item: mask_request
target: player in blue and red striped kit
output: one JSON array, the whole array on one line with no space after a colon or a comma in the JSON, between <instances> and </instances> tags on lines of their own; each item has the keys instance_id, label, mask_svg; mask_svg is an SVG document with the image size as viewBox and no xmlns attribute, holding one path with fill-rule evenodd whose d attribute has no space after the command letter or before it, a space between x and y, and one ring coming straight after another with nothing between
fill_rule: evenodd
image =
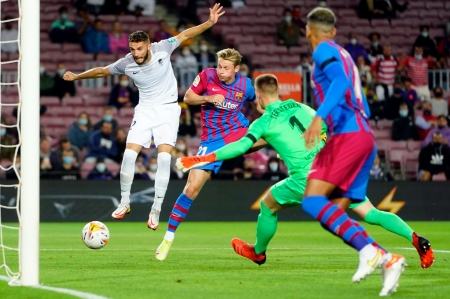
<instances>
[{"instance_id":1,"label":"player in blue and red striped kit","mask_svg":"<svg viewBox=\"0 0 450 299\"><path fill-rule=\"evenodd\" d=\"M238 140L246 134L249 122L241 112L242 107L246 101L256 103L255 92L250 79L238 73L241 59L239 52L233 49L225 49L218 52L218 69L209 68L202 71L195 79L190 88L186 93L184 100L188 105L201 105L201 114L203 129L199 151L196 155L201 156L211 153L227 144ZM169 219L168 228L163 241L156 251L156 257L159 261L165 259L173 242L175 231L186 216L191 205L210 176L213 170L216 174L222 164L221 160L207 165L191 170L185 187L175 204ZM254 147L259 147L256 143Z\"/></svg>"},{"instance_id":2,"label":"player in blue and red striped kit","mask_svg":"<svg viewBox=\"0 0 450 299\"><path fill-rule=\"evenodd\" d=\"M308 14L307 37L313 50L314 69L312 75L312 85L317 103L319 108L312 122L304 134L306 146L311 147L319 141L323 120L327 123L329 138L326 145L316 156L310 171L303 200L303 209L322 224L328 230L338 236L359 252L359 267L352 279L353 282L358 282L366 277L378 266L382 266L383 276L383 287L379 296L386 296L396 291L398 280L404 268L405 260L403 256L388 253L369 237L364 228L348 217L344 210L353 202L362 202L365 198L370 170L376 156L376 147L373 134L368 124L369 110L367 102L363 94L358 70L348 52L334 42L336 17L331 10L324 8L316 8Z\"/></svg>"}]
</instances>

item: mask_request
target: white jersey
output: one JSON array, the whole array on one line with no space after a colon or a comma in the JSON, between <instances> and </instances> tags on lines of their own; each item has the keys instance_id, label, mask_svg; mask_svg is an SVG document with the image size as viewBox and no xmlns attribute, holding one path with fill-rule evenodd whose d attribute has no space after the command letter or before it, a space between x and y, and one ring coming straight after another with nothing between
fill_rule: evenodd
<instances>
[{"instance_id":1,"label":"white jersey","mask_svg":"<svg viewBox=\"0 0 450 299\"><path fill-rule=\"evenodd\" d=\"M109 66L109 69L112 75L121 74L125 74L132 79L139 90L139 106L152 106L177 102L178 98L178 93L177 82L172 67L170 59L171 54L180 44L177 38L170 38L156 43L152 43L151 54L151 59L147 64L138 65L130 53Z\"/></svg>"}]
</instances>

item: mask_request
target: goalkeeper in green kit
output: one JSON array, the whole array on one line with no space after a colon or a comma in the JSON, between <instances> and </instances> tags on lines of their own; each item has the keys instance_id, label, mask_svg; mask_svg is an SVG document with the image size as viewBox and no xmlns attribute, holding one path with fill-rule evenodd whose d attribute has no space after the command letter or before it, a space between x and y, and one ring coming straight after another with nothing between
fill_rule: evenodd
<instances>
[{"instance_id":1,"label":"goalkeeper in green kit","mask_svg":"<svg viewBox=\"0 0 450 299\"><path fill-rule=\"evenodd\" d=\"M265 110L264 114L252 123L246 135L236 142L231 143L212 153L202 156L183 157L177 160L177 167L184 171L220 160L230 159L246 153L256 142L259 148L270 144L278 153L285 163L289 171L289 177L273 185L260 202L261 210L258 219L256 233L256 243L252 245L236 238L232 240L232 245L236 253L251 260L260 265L266 261L266 250L277 229L277 212L283 209L300 205L302 199L311 165L316 155L326 143L326 124L322 126L321 140L315 148L311 150L307 149L302 134L309 125L315 115L315 111L308 106L292 100L280 101L278 94L278 82L276 76L269 74L265 74L257 77L254 84L257 98L261 107ZM418 235L400 218L394 214L377 210L366 197L366 200L350 206L350 208L368 223L381 226L387 230L404 237L410 241L417 250L421 259L421 267L426 268L431 266L434 260L434 255L428 240Z\"/></svg>"}]
</instances>

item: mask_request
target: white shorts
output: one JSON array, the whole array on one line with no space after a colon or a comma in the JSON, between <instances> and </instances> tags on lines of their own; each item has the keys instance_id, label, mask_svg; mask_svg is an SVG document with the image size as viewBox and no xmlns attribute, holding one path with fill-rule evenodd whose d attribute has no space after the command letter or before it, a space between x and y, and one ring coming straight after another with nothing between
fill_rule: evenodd
<instances>
[{"instance_id":1,"label":"white shorts","mask_svg":"<svg viewBox=\"0 0 450 299\"><path fill-rule=\"evenodd\" d=\"M172 104L164 104L152 107L140 106L141 105L136 106L134 115L127 138L127 143L132 143L141 145L145 148L150 148L152 137L157 148L161 144L167 144L175 147L175 145L177 138L181 108L176 102Z\"/></svg>"}]
</instances>

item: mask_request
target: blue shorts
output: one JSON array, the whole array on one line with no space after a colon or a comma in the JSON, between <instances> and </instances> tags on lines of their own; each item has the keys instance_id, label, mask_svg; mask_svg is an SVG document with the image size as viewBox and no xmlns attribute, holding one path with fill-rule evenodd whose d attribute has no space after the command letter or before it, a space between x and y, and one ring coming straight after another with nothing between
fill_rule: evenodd
<instances>
[{"instance_id":1,"label":"blue shorts","mask_svg":"<svg viewBox=\"0 0 450 299\"><path fill-rule=\"evenodd\" d=\"M207 154L211 153L225 146L226 144L225 140L221 139L214 141L201 141L199 149L196 155L199 156L203 156ZM192 169L207 170L214 171L215 175L218 172L223 162L224 161L217 161L213 163L212 163L202 166L194 168Z\"/></svg>"}]
</instances>

